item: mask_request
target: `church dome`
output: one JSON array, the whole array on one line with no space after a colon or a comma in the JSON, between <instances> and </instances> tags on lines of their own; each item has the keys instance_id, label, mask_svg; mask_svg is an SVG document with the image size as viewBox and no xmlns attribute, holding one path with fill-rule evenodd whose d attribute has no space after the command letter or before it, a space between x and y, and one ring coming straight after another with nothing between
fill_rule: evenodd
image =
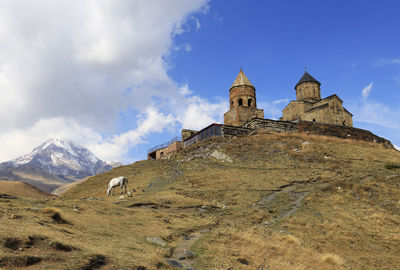
<instances>
[{"instance_id":1,"label":"church dome","mask_svg":"<svg viewBox=\"0 0 400 270\"><path fill-rule=\"evenodd\" d=\"M306 71L305 72L301 78L296 85L295 88L295 90L297 86L303 83L308 82L314 82L318 84L319 85L321 85L321 83L319 82L314 78Z\"/></svg>"}]
</instances>

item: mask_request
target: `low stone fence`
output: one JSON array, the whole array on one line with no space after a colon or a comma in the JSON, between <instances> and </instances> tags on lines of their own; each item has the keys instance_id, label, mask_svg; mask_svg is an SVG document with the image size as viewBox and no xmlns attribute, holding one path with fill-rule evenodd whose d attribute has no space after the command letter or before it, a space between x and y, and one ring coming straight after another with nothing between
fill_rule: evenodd
<instances>
[{"instance_id":1,"label":"low stone fence","mask_svg":"<svg viewBox=\"0 0 400 270\"><path fill-rule=\"evenodd\" d=\"M253 119L249 121L244 124L244 127L252 129L262 129L277 132L297 132L298 130L298 123L286 121L273 120L269 119L253 118Z\"/></svg>"},{"instance_id":2,"label":"low stone fence","mask_svg":"<svg viewBox=\"0 0 400 270\"><path fill-rule=\"evenodd\" d=\"M254 130L255 129L252 129L244 127L239 127L227 125L222 125L221 128L221 132L223 137L231 137L242 136L248 134Z\"/></svg>"},{"instance_id":3,"label":"low stone fence","mask_svg":"<svg viewBox=\"0 0 400 270\"><path fill-rule=\"evenodd\" d=\"M383 144L387 148L394 148L391 142L374 134L369 131L352 127L304 121L294 122L274 120L268 119L254 118L240 127L218 124L213 124L194 134L183 142L183 146L186 147L199 141L213 137L228 137L228 138L241 136L249 134L257 130L265 130L275 132L302 133L331 136L342 138L352 139Z\"/></svg>"},{"instance_id":4,"label":"low stone fence","mask_svg":"<svg viewBox=\"0 0 400 270\"><path fill-rule=\"evenodd\" d=\"M298 124L298 132L303 132L313 134L322 135L333 136L341 138L346 138L366 141L369 142L373 142L383 144L387 148L394 148L390 141L376 135L369 131L357 128L345 126L327 124L311 122L307 121L300 121Z\"/></svg>"},{"instance_id":5,"label":"low stone fence","mask_svg":"<svg viewBox=\"0 0 400 270\"><path fill-rule=\"evenodd\" d=\"M312 122L308 121L304 121L294 122L265 119L255 118L242 125L246 128L256 130L264 130L276 132L294 132L314 134L319 135L332 136L342 138L346 138L365 141L369 142L373 142L383 144L387 148L394 148L390 141L380 137L367 130L345 126L336 125Z\"/></svg>"}]
</instances>

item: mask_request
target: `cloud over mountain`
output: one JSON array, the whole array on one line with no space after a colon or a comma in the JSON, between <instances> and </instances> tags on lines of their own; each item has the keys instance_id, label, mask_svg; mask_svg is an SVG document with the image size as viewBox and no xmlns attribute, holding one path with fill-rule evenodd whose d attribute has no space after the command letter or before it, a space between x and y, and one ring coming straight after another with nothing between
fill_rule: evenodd
<instances>
[{"instance_id":1,"label":"cloud over mountain","mask_svg":"<svg viewBox=\"0 0 400 270\"><path fill-rule=\"evenodd\" d=\"M49 137L72 139L88 147L100 158L110 160L122 159L128 148L140 143L148 133L163 131L167 126L180 125L189 121L185 115L200 103L212 110L220 112L223 105L210 102L193 94L182 93L180 84L169 78L167 57L174 48L174 37L187 31L199 29L201 25L195 13L207 11L207 0L135 1L124 0L120 1L80 1L22 0L18 1L1 1L0 6L0 98L0 146L2 150L0 161L16 157ZM216 113L210 112L199 121L203 124L215 120ZM120 121L126 121L133 124L119 131ZM170 104L180 104L179 108ZM184 44L188 49L191 44Z\"/></svg>"}]
</instances>

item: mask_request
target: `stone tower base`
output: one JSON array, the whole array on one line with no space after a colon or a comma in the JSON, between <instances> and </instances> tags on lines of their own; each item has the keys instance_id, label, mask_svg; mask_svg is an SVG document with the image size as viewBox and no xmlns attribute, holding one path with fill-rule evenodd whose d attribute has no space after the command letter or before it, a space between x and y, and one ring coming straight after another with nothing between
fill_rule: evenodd
<instances>
[{"instance_id":1,"label":"stone tower base","mask_svg":"<svg viewBox=\"0 0 400 270\"><path fill-rule=\"evenodd\" d=\"M230 110L224 114L224 124L227 125L237 126L241 126L245 123L250 119L257 118L264 118L264 113L263 109L258 109L253 107L237 106L239 107L234 107Z\"/></svg>"}]
</instances>

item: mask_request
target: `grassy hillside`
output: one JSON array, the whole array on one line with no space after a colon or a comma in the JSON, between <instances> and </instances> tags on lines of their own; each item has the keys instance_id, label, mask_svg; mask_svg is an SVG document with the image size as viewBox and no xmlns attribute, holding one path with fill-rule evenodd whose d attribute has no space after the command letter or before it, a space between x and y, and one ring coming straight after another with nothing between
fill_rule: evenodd
<instances>
[{"instance_id":1,"label":"grassy hillside","mask_svg":"<svg viewBox=\"0 0 400 270\"><path fill-rule=\"evenodd\" d=\"M50 269L56 265L62 269L92 269L96 265L109 269L172 269L178 263L185 268L204 269L394 269L400 264L400 152L376 144L318 136L279 134L257 134L252 136L230 139L215 139L200 143L165 160L143 161L114 169L104 174L92 177L74 186L57 199L48 201L0 200L3 213L0 232L0 266L26 266L30 255L32 261L41 260L32 264L31 269ZM132 197L126 195L120 200L118 189L113 197L106 197L106 188L110 178L121 175L127 177ZM43 237L28 249L24 247L31 237ZM9 241L17 242L15 250L6 246ZM18 215L19 219L10 218L11 214ZM69 246L69 251L63 250L62 246ZM10 230L18 225L18 230Z\"/></svg>"},{"instance_id":2,"label":"grassy hillside","mask_svg":"<svg viewBox=\"0 0 400 270\"><path fill-rule=\"evenodd\" d=\"M65 179L52 174L42 169L31 166L23 166L16 168L10 167L6 167L0 168L0 180L25 182L46 192L50 192L66 184L73 182L73 180L69 179Z\"/></svg>"},{"instance_id":3,"label":"grassy hillside","mask_svg":"<svg viewBox=\"0 0 400 270\"><path fill-rule=\"evenodd\" d=\"M39 199L53 198L54 196L48 193L42 191L28 184L22 182L12 181L1 181L0 179L0 194L5 194L13 196L22 197L28 198Z\"/></svg>"},{"instance_id":4,"label":"grassy hillside","mask_svg":"<svg viewBox=\"0 0 400 270\"><path fill-rule=\"evenodd\" d=\"M77 180L74 182L67 184L64 185L52 191L51 194L53 194L58 196L75 186L81 183L82 182L87 180L87 178L83 178L85 179Z\"/></svg>"}]
</instances>

